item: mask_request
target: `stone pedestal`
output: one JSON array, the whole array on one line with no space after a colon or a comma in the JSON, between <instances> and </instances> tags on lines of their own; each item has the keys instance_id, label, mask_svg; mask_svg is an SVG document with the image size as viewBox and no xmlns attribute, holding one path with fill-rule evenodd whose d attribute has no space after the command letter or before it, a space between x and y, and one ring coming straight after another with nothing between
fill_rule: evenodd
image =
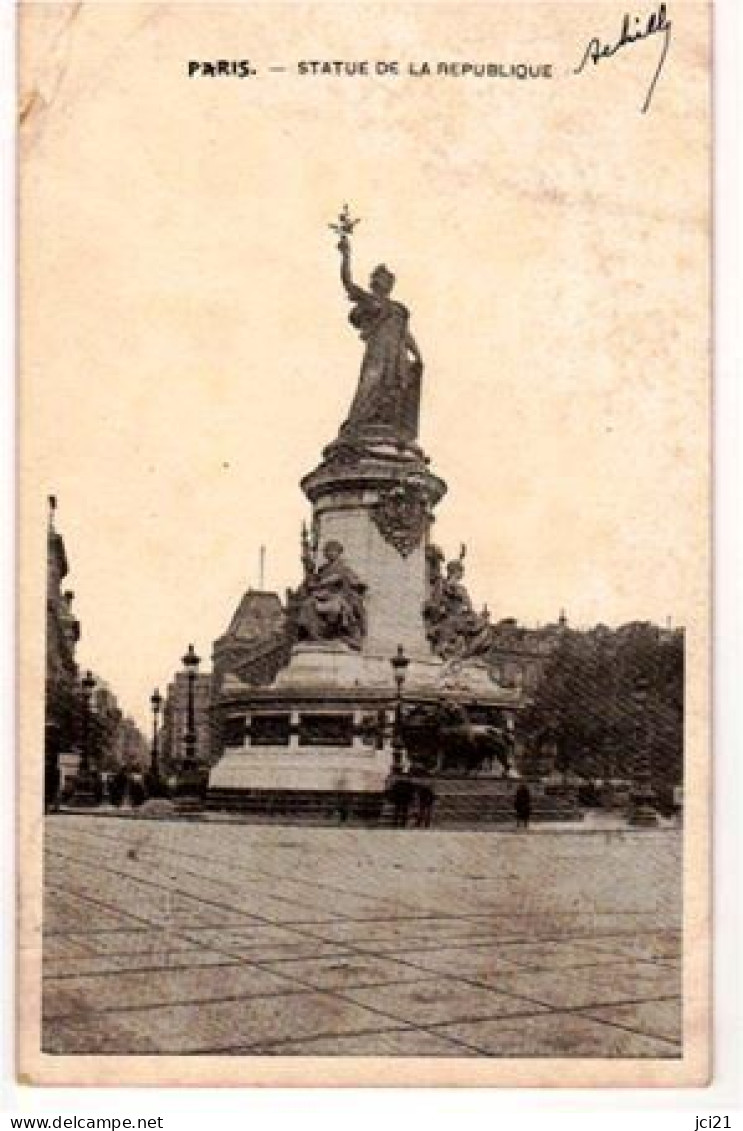
<instances>
[{"instance_id":1,"label":"stone pedestal","mask_svg":"<svg viewBox=\"0 0 743 1131\"><path fill-rule=\"evenodd\" d=\"M427 595L425 550L434 507L447 490L444 481L431 473L419 450L388 445L366 450L358 455L339 450L302 481L302 488L313 505L313 532L319 547L334 539L343 545L345 559L366 585L367 632L363 644L363 655L388 660L400 644L410 659L430 660L431 649L424 632L423 607Z\"/></svg>"},{"instance_id":2,"label":"stone pedestal","mask_svg":"<svg viewBox=\"0 0 743 1131\"><path fill-rule=\"evenodd\" d=\"M426 550L435 506L446 492L446 484L431 472L419 447L380 440L361 448L338 442L327 449L320 465L303 479L301 486L312 506L311 544L319 560L328 541L343 545L343 561L364 586L365 631L359 640L300 640L292 649L289 661L269 686L254 687L226 677L222 685L219 708L227 729L224 753L210 773L209 803L214 806L256 808L280 811L290 797L312 801L321 796L382 797L392 766L392 735L396 690L390 661L401 644L408 661L403 694L405 703L434 703L446 696L481 707L513 705L513 694L494 683L484 663L445 661L434 654L425 633L424 608L428 595Z\"/></svg>"}]
</instances>

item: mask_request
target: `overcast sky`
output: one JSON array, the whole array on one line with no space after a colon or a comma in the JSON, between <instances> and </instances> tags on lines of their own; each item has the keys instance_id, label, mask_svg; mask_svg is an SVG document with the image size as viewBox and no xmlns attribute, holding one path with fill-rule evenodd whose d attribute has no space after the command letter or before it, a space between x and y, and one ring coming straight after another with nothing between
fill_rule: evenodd
<instances>
[{"instance_id":1,"label":"overcast sky","mask_svg":"<svg viewBox=\"0 0 743 1131\"><path fill-rule=\"evenodd\" d=\"M659 47L648 40L586 76L570 73L597 20L613 28L620 8L579 4L551 22L528 6L222 6L128 5L39 6L26 15L22 227L22 522L42 576L45 496L55 492L82 624L81 663L105 675L126 709L143 722L153 686L164 688L190 640L206 658L247 586L258 584L259 546L267 546L266 585L281 591L300 580L299 529L310 510L297 485L338 430L355 390L362 346L348 321L330 222L346 199L362 219L354 239L354 267L362 283L378 261L392 268L425 362L420 439L450 491L439 507L434 536L450 557L467 541L467 582L477 604L530 623L555 619L562 606L575 624L646 619L691 623L706 598L704 563L707 439L707 203L703 7L687 6L649 113L638 113ZM296 76L297 59L520 59L554 65L554 80L325 79ZM250 57L263 72L254 80L186 78L189 58ZM269 64L288 66L286 75L264 73Z\"/></svg>"}]
</instances>

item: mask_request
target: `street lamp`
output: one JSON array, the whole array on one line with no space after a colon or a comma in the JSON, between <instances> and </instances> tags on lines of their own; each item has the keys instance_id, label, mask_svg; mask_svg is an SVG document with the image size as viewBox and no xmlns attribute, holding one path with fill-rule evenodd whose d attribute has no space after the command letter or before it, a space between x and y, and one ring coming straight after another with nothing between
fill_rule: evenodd
<instances>
[{"instance_id":1,"label":"street lamp","mask_svg":"<svg viewBox=\"0 0 743 1131\"><path fill-rule=\"evenodd\" d=\"M159 717L163 701L158 689L156 688L153 693L150 700L153 714L153 728L152 741L151 764L151 775L154 783L160 780L159 768L158 725Z\"/></svg>"},{"instance_id":2,"label":"street lamp","mask_svg":"<svg viewBox=\"0 0 743 1131\"><path fill-rule=\"evenodd\" d=\"M644 827L656 826L658 822L657 813L653 805L652 772L649 728L647 718L648 692L648 681L642 677L637 683L631 695L636 711L635 733L634 778L629 816L629 825Z\"/></svg>"},{"instance_id":3,"label":"street lamp","mask_svg":"<svg viewBox=\"0 0 743 1131\"><path fill-rule=\"evenodd\" d=\"M404 747L402 736L402 694L408 666L410 662L404 653L403 646L398 644L397 653L390 659L396 686L396 697L392 747L392 754L393 758L392 767L393 773L400 773L402 770Z\"/></svg>"},{"instance_id":4,"label":"street lamp","mask_svg":"<svg viewBox=\"0 0 743 1131\"><path fill-rule=\"evenodd\" d=\"M74 805L95 805L97 800L90 762L91 698L96 685L92 672L88 670L81 681L82 703L82 727L80 759L76 776L72 800Z\"/></svg>"},{"instance_id":5,"label":"street lamp","mask_svg":"<svg viewBox=\"0 0 743 1131\"><path fill-rule=\"evenodd\" d=\"M81 777L86 778L90 775L90 722L92 693L96 685L92 672L88 670L81 681L83 700L82 741L81 761L79 771Z\"/></svg>"},{"instance_id":6,"label":"street lamp","mask_svg":"<svg viewBox=\"0 0 743 1131\"><path fill-rule=\"evenodd\" d=\"M195 726L194 689L200 658L196 655L193 644L189 644L187 653L182 660L187 676L187 717L186 730L184 736L184 770L191 771L195 768L195 752L197 739Z\"/></svg>"}]
</instances>

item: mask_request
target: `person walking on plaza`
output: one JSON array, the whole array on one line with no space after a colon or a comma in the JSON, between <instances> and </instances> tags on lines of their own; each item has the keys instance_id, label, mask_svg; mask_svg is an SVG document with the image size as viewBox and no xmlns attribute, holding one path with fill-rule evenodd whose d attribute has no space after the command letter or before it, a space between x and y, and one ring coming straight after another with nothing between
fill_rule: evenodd
<instances>
[{"instance_id":1,"label":"person walking on plaza","mask_svg":"<svg viewBox=\"0 0 743 1131\"><path fill-rule=\"evenodd\" d=\"M340 825L344 825L348 823L350 814L350 808L349 801L346 795L342 792L338 794L337 809L338 820Z\"/></svg>"},{"instance_id":2,"label":"person walking on plaza","mask_svg":"<svg viewBox=\"0 0 743 1131\"><path fill-rule=\"evenodd\" d=\"M432 820L434 803L435 803L435 793L433 789L424 784L419 784L418 789L417 802L418 806L416 820L417 827L430 828Z\"/></svg>"},{"instance_id":3,"label":"person walking on plaza","mask_svg":"<svg viewBox=\"0 0 743 1131\"><path fill-rule=\"evenodd\" d=\"M514 804L517 828L521 827L528 829L531 812L531 795L528 786L523 782L519 784L515 793L514 800Z\"/></svg>"},{"instance_id":4,"label":"person walking on plaza","mask_svg":"<svg viewBox=\"0 0 743 1131\"><path fill-rule=\"evenodd\" d=\"M44 800L46 812L59 810L61 778L58 755L47 754L45 758L45 783Z\"/></svg>"},{"instance_id":5,"label":"person walking on plaza","mask_svg":"<svg viewBox=\"0 0 743 1131\"><path fill-rule=\"evenodd\" d=\"M112 805L116 808L120 808L124 802L126 798L128 787L128 776L126 771L123 767L119 767L109 782L109 798Z\"/></svg>"},{"instance_id":6,"label":"person walking on plaza","mask_svg":"<svg viewBox=\"0 0 743 1131\"><path fill-rule=\"evenodd\" d=\"M101 772L97 769L95 769L92 774L92 778L93 786L92 785L94 804L97 805L101 805L104 799L104 784Z\"/></svg>"},{"instance_id":7,"label":"person walking on plaza","mask_svg":"<svg viewBox=\"0 0 743 1131\"><path fill-rule=\"evenodd\" d=\"M393 828L407 828L409 811L414 798L415 788L412 782L407 777L396 777L386 791L393 806Z\"/></svg>"},{"instance_id":8,"label":"person walking on plaza","mask_svg":"<svg viewBox=\"0 0 743 1131\"><path fill-rule=\"evenodd\" d=\"M146 799L143 777L141 773L132 773L129 778L128 786L129 800L132 808L137 808L143 804Z\"/></svg>"}]
</instances>

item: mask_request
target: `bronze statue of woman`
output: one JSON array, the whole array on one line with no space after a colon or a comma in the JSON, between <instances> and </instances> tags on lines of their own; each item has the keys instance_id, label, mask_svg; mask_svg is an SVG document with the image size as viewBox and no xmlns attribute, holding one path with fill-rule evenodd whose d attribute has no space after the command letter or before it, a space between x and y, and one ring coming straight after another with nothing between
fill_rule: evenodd
<instances>
[{"instance_id":1,"label":"bronze statue of woman","mask_svg":"<svg viewBox=\"0 0 743 1131\"><path fill-rule=\"evenodd\" d=\"M341 254L341 280L350 300L355 304L349 315L349 321L359 332L365 346L358 386L347 418L341 429L341 435L350 438L385 439L413 442L417 439L421 380L423 368L420 352L409 330L409 311L390 297L395 282L394 275L383 265L377 266L371 274L368 291L356 284L351 276L350 243L346 230L341 232L338 246Z\"/></svg>"}]
</instances>

